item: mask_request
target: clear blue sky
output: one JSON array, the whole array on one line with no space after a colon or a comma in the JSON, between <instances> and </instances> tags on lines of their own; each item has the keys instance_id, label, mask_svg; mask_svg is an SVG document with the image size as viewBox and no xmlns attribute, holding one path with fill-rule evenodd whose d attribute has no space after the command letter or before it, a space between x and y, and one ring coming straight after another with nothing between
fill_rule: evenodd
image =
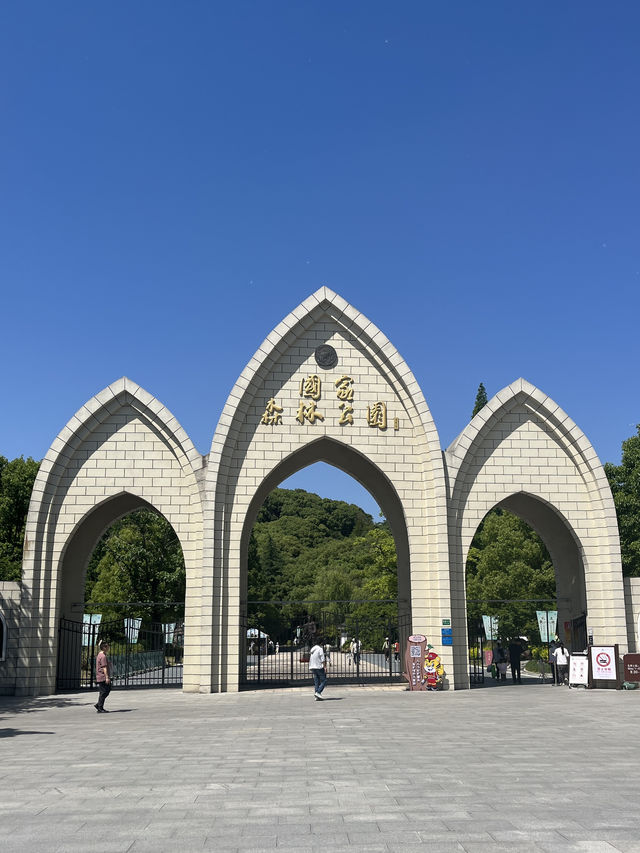
<instances>
[{"instance_id":1,"label":"clear blue sky","mask_svg":"<svg viewBox=\"0 0 640 853\"><path fill-rule=\"evenodd\" d=\"M0 5L0 194L1 380L0 455L41 457L66 421L87 399L123 374L132 378L165 403L205 454L228 393L261 340L288 312L324 283L339 293L380 327L404 356L420 382L445 448L468 421L480 380L491 394L521 375L555 399L585 431L603 461L619 461L621 443L640 421L638 308L640 285L640 5L636 3L408 2L138 2L131 3L43 2ZM357 500L344 481L307 477L310 486L331 496Z\"/></svg>"}]
</instances>

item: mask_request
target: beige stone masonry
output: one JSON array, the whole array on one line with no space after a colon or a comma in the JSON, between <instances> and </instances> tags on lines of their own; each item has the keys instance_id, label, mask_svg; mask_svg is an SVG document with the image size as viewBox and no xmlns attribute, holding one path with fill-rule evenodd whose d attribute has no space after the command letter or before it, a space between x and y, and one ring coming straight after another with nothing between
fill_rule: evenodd
<instances>
[{"instance_id":1,"label":"beige stone masonry","mask_svg":"<svg viewBox=\"0 0 640 853\"><path fill-rule=\"evenodd\" d=\"M97 540L114 520L138 507L151 507L164 515L174 528L183 550L188 576L186 609L194 610L192 588L201 573L202 521L201 499L196 474L203 463L180 425L161 403L125 377L98 394L79 410L57 437L39 469L27 522L23 577L28 605L24 633L42 640L32 643L28 653L22 648L17 673L17 693L53 692L55 681L57 625L61 616L81 618L86 566ZM185 689L199 689L198 672L190 647L199 640L187 632L185 639Z\"/></svg>"},{"instance_id":2,"label":"beige stone masonry","mask_svg":"<svg viewBox=\"0 0 640 853\"><path fill-rule=\"evenodd\" d=\"M560 625L587 612L589 625L600 636L624 646L626 642L626 622L620 563L619 539L613 501L603 468L586 437L559 407L538 389L520 378L495 395L447 450L446 459L450 485L449 516L450 560L452 583L457 595L456 611L458 620L465 616L464 576L467 552L475 531L485 515L495 506L502 505L524 518L537 530L551 554L556 571Z\"/></svg>"},{"instance_id":3,"label":"beige stone masonry","mask_svg":"<svg viewBox=\"0 0 640 853\"><path fill-rule=\"evenodd\" d=\"M442 654L449 687L468 687L465 581L466 554L476 529L490 508L502 506L526 519L544 539L556 569L561 625L585 613L595 637L627 647L629 621L638 613L636 583L623 584L615 509L604 471L590 443L564 411L538 389L521 378L497 393L443 454L436 429L420 387L396 349L371 321L328 288L321 288L285 317L260 345L231 390L206 456L199 455L173 415L153 396L126 377L112 384L83 405L56 437L40 467L29 508L19 606L0 585L0 606L12 613L12 662L0 662L0 688L24 694L51 693L56 683L57 627L62 616L81 618L86 566L96 542L113 521L139 507L151 507L170 521L183 547L186 571L184 690L205 692L238 690L241 664L241 619L246 606L248 537L259 508L269 492L298 469L322 460L351 475L375 496L391 526L397 548L400 613L409 631L424 633ZM338 364L325 369L316 362L316 349L327 345L335 349ZM440 646L442 619L451 619L454 646ZM342 377L354 399L339 398ZM386 425L373 416L386 409Z\"/></svg>"}]
</instances>

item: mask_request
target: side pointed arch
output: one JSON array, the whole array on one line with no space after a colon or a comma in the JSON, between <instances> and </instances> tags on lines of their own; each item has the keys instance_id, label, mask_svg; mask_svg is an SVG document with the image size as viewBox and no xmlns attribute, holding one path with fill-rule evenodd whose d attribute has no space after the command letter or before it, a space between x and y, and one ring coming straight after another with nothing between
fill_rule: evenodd
<instances>
[{"instance_id":1,"label":"side pointed arch","mask_svg":"<svg viewBox=\"0 0 640 853\"><path fill-rule=\"evenodd\" d=\"M595 451L583 432L554 401L526 380L519 379L495 395L448 448L445 455L450 485L449 514L449 539L452 580L457 589L464 590L466 557L473 536L481 520L494 506L504 506L527 520L542 537L550 552L562 557L554 561L559 597L568 599L569 603L560 607L562 623L587 615L593 628L623 644L626 640L623 588L618 531L614 504L606 475ZM457 609L460 617L464 612L462 594ZM580 573L579 583L570 579Z\"/></svg>"},{"instance_id":2,"label":"side pointed arch","mask_svg":"<svg viewBox=\"0 0 640 853\"><path fill-rule=\"evenodd\" d=\"M86 547L72 551L78 561L71 571L67 549L73 537L77 546L79 526L99 517L107 527L123 513L119 496L125 495L127 512L146 505L154 508L171 523L182 545L187 575L187 592L200 572L202 529L202 509L198 478L202 460L176 418L154 397L129 379L123 377L89 400L70 420L53 442L40 467L34 486L27 519L23 565L24 595L30 617L25 632L43 639L21 651L22 663L19 679L19 691L28 694L52 689L55 676L56 628L63 607L68 608L72 600L81 601L85 570L90 554ZM105 511L94 515L93 510L101 504Z\"/></svg>"}]
</instances>

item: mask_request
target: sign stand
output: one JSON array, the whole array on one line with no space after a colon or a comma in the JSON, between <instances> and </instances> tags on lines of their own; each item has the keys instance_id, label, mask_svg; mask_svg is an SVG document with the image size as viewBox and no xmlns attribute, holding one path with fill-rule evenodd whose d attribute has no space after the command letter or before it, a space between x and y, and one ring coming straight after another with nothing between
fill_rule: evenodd
<instances>
[{"instance_id":1,"label":"sign stand","mask_svg":"<svg viewBox=\"0 0 640 853\"><path fill-rule=\"evenodd\" d=\"M589 646L590 681L590 686L597 689L605 689L613 687L616 689L621 689L621 680L620 673L618 644L609 646Z\"/></svg>"},{"instance_id":2,"label":"sign stand","mask_svg":"<svg viewBox=\"0 0 640 853\"><path fill-rule=\"evenodd\" d=\"M588 655L584 653L570 654L569 677L568 683L570 688L575 687L582 687L587 690L590 687L591 679L591 673L590 660Z\"/></svg>"}]
</instances>

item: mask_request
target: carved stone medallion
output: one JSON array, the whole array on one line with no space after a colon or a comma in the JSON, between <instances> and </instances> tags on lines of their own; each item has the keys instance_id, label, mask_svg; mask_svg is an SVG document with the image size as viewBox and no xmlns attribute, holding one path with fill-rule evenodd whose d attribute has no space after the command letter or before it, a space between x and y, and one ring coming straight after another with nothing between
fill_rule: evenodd
<instances>
[{"instance_id":1,"label":"carved stone medallion","mask_svg":"<svg viewBox=\"0 0 640 853\"><path fill-rule=\"evenodd\" d=\"M334 348L329 345L320 345L315 351L315 358L317 365L324 369L330 369L336 366L338 362L338 356Z\"/></svg>"}]
</instances>

